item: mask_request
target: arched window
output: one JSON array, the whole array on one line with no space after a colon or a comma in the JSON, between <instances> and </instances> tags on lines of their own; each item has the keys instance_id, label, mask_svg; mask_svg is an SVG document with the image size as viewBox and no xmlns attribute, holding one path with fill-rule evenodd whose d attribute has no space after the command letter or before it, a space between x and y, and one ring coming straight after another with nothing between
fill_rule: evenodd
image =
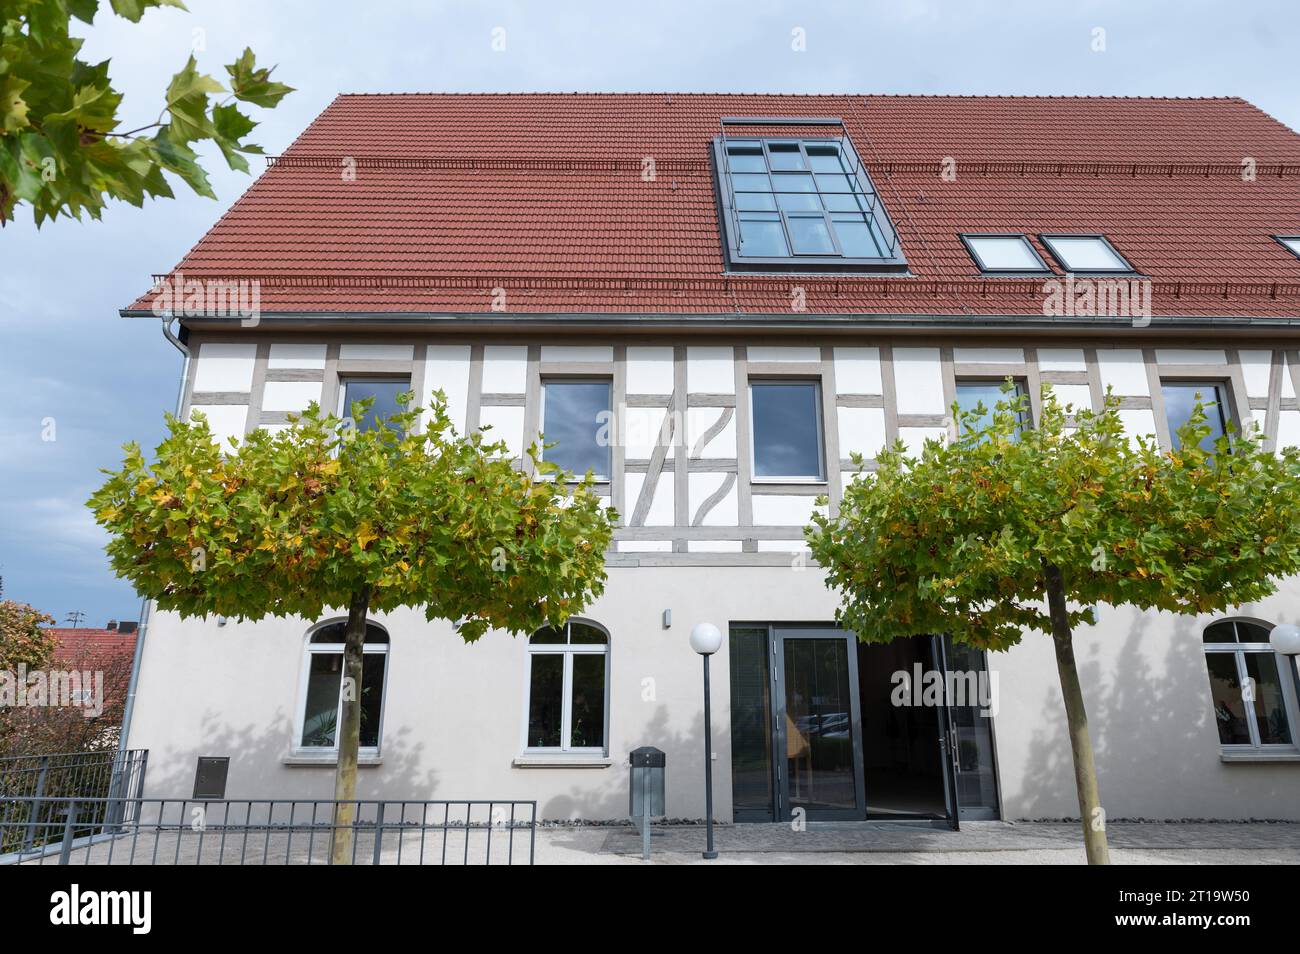
<instances>
[{"instance_id":1,"label":"arched window","mask_svg":"<svg viewBox=\"0 0 1300 954\"><path fill-rule=\"evenodd\" d=\"M1280 659L1268 644L1271 625L1246 619L1226 619L1209 624L1203 635L1215 719L1221 743L1227 751L1245 754L1249 751L1281 747L1295 749L1296 692L1289 659Z\"/></svg>"},{"instance_id":2,"label":"arched window","mask_svg":"<svg viewBox=\"0 0 1300 954\"><path fill-rule=\"evenodd\" d=\"M333 621L314 628L308 637L303 665L303 702L296 736L299 749L313 753L337 750L343 693L343 661L346 621ZM380 743L389 636L378 624L368 623L363 650L362 679L359 696L361 704L360 748L363 753L377 756Z\"/></svg>"},{"instance_id":3,"label":"arched window","mask_svg":"<svg viewBox=\"0 0 1300 954\"><path fill-rule=\"evenodd\" d=\"M544 628L530 637L526 749L533 752L606 754L609 636L603 629L588 622L573 620L560 628Z\"/></svg>"}]
</instances>

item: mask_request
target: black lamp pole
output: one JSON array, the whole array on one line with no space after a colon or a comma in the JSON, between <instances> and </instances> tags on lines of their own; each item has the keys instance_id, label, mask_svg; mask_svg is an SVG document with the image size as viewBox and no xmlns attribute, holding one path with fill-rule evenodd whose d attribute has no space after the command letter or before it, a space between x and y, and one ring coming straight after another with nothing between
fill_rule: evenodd
<instances>
[{"instance_id":1,"label":"black lamp pole","mask_svg":"<svg viewBox=\"0 0 1300 954\"><path fill-rule=\"evenodd\" d=\"M710 654L703 654L704 676L704 716L706 795L706 818L707 846L701 857L707 860L717 859L718 855L714 845L711 728Z\"/></svg>"}]
</instances>

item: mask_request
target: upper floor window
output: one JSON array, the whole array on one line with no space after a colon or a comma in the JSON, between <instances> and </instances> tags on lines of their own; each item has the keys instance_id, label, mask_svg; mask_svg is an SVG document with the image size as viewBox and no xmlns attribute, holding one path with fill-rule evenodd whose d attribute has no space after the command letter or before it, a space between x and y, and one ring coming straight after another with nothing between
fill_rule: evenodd
<instances>
[{"instance_id":1,"label":"upper floor window","mask_svg":"<svg viewBox=\"0 0 1300 954\"><path fill-rule=\"evenodd\" d=\"M297 734L299 747L303 749L336 750L343 698L343 661L346 621L338 621L320 626L309 635L303 666L303 701ZM377 624L367 624L363 651L362 678L359 694L361 707L360 746L362 753L377 754L380 744L389 635Z\"/></svg>"},{"instance_id":2,"label":"upper floor window","mask_svg":"<svg viewBox=\"0 0 1300 954\"><path fill-rule=\"evenodd\" d=\"M750 385L753 467L754 478L760 480L820 482L825 479L823 451L820 385L815 381L775 379L752 381Z\"/></svg>"},{"instance_id":3,"label":"upper floor window","mask_svg":"<svg viewBox=\"0 0 1300 954\"><path fill-rule=\"evenodd\" d=\"M1213 452L1217 441L1227 433L1227 416L1225 412L1225 385L1216 383L1161 382L1161 391L1173 450L1180 450L1182 445L1177 431L1188 422L1198 401L1202 403L1210 433L1201 441L1200 447L1207 452Z\"/></svg>"},{"instance_id":4,"label":"upper floor window","mask_svg":"<svg viewBox=\"0 0 1300 954\"><path fill-rule=\"evenodd\" d=\"M572 752L604 755L606 745L609 636L604 630L593 624L572 620L560 628L547 627L534 634L529 641L529 676L527 710L526 749L537 751Z\"/></svg>"},{"instance_id":5,"label":"upper floor window","mask_svg":"<svg viewBox=\"0 0 1300 954\"><path fill-rule=\"evenodd\" d=\"M402 410L397 400L398 396L410 390L410 378L344 378L341 382L339 415L346 418L352 417L354 403L366 399L373 399L368 409L356 422L357 431L365 431L378 427L383 421Z\"/></svg>"},{"instance_id":6,"label":"upper floor window","mask_svg":"<svg viewBox=\"0 0 1300 954\"><path fill-rule=\"evenodd\" d=\"M1039 238L1065 270L1074 273L1120 273L1131 272L1132 268L1103 235L1095 234L1043 234Z\"/></svg>"},{"instance_id":7,"label":"upper floor window","mask_svg":"<svg viewBox=\"0 0 1300 954\"><path fill-rule=\"evenodd\" d=\"M1209 625L1204 631L1203 640L1209 674L1214 717L1221 744L1231 751L1249 751L1242 748L1263 749L1272 746L1294 747L1296 711L1295 686L1285 657L1279 658L1269 645L1269 626L1246 620L1222 620Z\"/></svg>"},{"instance_id":8,"label":"upper floor window","mask_svg":"<svg viewBox=\"0 0 1300 954\"><path fill-rule=\"evenodd\" d=\"M1020 274L1049 273L1049 269L1025 235L1016 233L962 234L961 238L971 256L984 273L1007 273Z\"/></svg>"},{"instance_id":9,"label":"upper floor window","mask_svg":"<svg viewBox=\"0 0 1300 954\"><path fill-rule=\"evenodd\" d=\"M550 379L542 381L542 426L544 442L556 446L543 448L543 459L557 465L579 477L590 471L597 479L608 480L612 471L611 460L611 384L609 380Z\"/></svg>"},{"instance_id":10,"label":"upper floor window","mask_svg":"<svg viewBox=\"0 0 1300 954\"><path fill-rule=\"evenodd\" d=\"M1273 237L1281 244L1296 256L1300 258L1300 235L1277 235Z\"/></svg>"},{"instance_id":11,"label":"upper floor window","mask_svg":"<svg viewBox=\"0 0 1300 954\"><path fill-rule=\"evenodd\" d=\"M900 270L906 266L897 234L866 171L846 138L832 140L722 139L714 141L728 264L734 267L756 267L772 269L835 268L852 270L883 269Z\"/></svg>"},{"instance_id":12,"label":"upper floor window","mask_svg":"<svg viewBox=\"0 0 1300 954\"><path fill-rule=\"evenodd\" d=\"M1007 403L1024 398L1027 394L1026 382L1022 380L1014 380L1012 390L1003 392L1003 381L983 380L966 380L958 379L956 383L956 399L961 413L973 413L983 407L983 414L975 420L969 429L980 430L992 425L995 411L999 402ZM1018 430L1022 430L1031 425L1028 405L1019 415Z\"/></svg>"}]
</instances>

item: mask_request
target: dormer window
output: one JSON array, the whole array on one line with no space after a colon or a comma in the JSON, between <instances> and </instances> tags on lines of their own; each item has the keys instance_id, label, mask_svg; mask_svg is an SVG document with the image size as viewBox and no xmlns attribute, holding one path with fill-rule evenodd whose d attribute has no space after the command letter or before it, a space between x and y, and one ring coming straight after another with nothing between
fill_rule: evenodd
<instances>
[{"instance_id":1,"label":"dormer window","mask_svg":"<svg viewBox=\"0 0 1300 954\"><path fill-rule=\"evenodd\" d=\"M1005 274L1018 275L1050 273L1048 267L1023 233L984 233L980 234L962 234L961 238L971 256L982 272L989 274Z\"/></svg>"},{"instance_id":2,"label":"dormer window","mask_svg":"<svg viewBox=\"0 0 1300 954\"><path fill-rule=\"evenodd\" d=\"M1102 234L1043 234L1039 238L1066 272L1074 273L1126 273L1134 271L1132 266L1123 258Z\"/></svg>"},{"instance_id":3,"label":"dormer window","mask_svg":"<svg viewBox=\"0 0 1300 954\"><path fill-rule=\"evenodd\" d=\"M907 266L895 230L868 175L846 138L832 139L730 138L714 140L727 263L731 268L773 270L841 270L845 271L902 270Z\"/></svg>"}]
</instances>

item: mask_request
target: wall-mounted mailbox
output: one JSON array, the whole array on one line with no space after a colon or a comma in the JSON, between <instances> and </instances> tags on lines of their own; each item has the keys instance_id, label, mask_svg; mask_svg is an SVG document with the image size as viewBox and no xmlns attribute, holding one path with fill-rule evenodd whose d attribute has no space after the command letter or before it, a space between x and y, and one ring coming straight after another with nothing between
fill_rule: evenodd
<instances>
[{"instance_id":1,"label":"wall-mounted mailbox","mask_svg":"<svg viewBox=\"0 0 1300 954\"><path fill-rule=\"evenodd\" d=\"M229 761L229 757L199 757L196 770L193 794L193 799L212 800L221 800L225 798Z\"/></svg>"}]
</instances>

